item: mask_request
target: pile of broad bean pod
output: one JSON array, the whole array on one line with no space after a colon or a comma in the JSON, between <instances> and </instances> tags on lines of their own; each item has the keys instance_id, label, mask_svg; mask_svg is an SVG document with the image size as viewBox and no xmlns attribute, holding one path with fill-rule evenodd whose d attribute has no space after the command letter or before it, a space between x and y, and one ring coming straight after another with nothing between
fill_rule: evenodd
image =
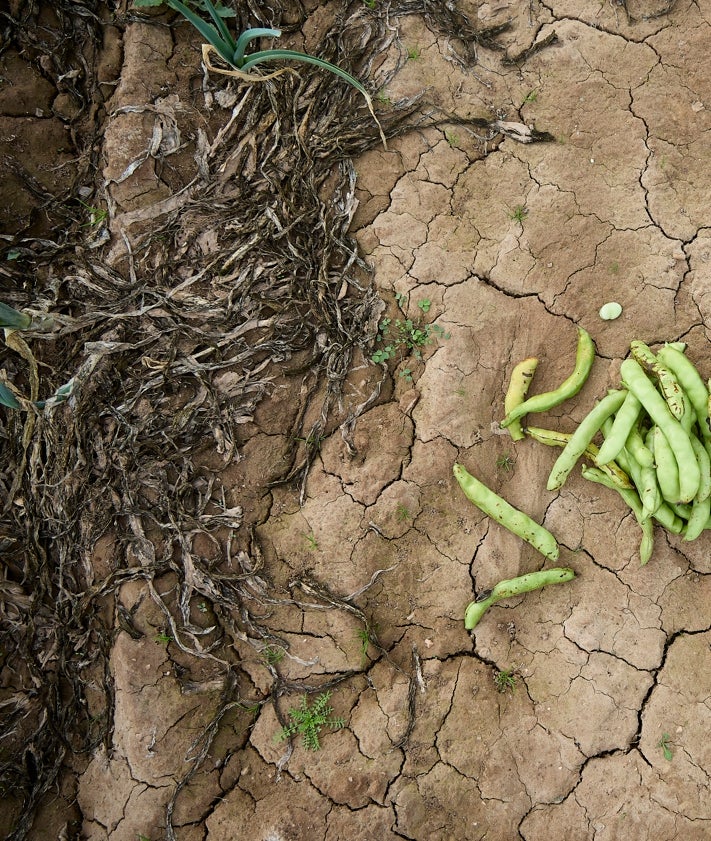
<instances>
[{"instance_id":1,"label":"pile of broad bean pod","mask_svg":"<svg viewBox=\"0 0 711 841\"><path fill-rule=\"evenodd\" d=\"M592 464L582 468L585 478L616 490L630 506L642 530L640 557L642 565L648 562L653 550L653 528L655 522L688 540L694 540L711 525L711 428L709 418L709 391L700 373L686 355L684 343L667 343L655 353L640 340L630 343L631 355L621 363L621 388L611 390L595 406L572 434L521 426L521 418L532 412L546 411L579 391L587 378L594 359L594 345L588 334L580 328L575 370L557 390L525 399L537 360L527 359L514 369L505 403L507 414L502 423L517 441L526 434L543 443L563 448L552 469L547 484L549 490L559 489L580 458L585 457ZM604 439L599 449L592 441L600 431Z\"/></svg>"}]
</instances>

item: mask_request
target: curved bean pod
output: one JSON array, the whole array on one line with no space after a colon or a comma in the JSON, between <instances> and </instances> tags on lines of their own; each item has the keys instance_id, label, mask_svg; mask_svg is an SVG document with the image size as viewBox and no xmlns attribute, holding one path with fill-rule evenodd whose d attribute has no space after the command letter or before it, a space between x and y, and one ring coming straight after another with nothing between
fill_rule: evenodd
<instances>
[{"instance_id":1,"label":"curved bean pod","mask_svg":"<svg viewBox=\"0 0 711 841\"><path fill-rule=\"evenodd\" d=\"M654 467L654 458L653 453L649 450L645 444L640 431L636 428L631 430L625 443L625 448L636 460L642 467L649 468Z\"/></svg>"},{"instance_id":2,"label":"curved bean pod","mask_svg":"<svg viewBox=\"0 0 711 841\"><path fill-rule=\"evenodd\" d=\"M556 390L539 394L529 398L512 410L501 422L501 426L505 428L528 413L541 412L547 411L575 395L581 390L590 372L595 356L595 345L589 334L582 328L578 326L578 340L574 370Z\"/></svg>"},{"instance_id":3,"label":"curved bean pod","mask_svg":"<svg viewBox=\"0 0 711 841\"><path fill-rule=\"evenodd\" d=\"M608 435L600 448L596 461L597 466L613 461L617 455L626 444L627 439L636 424L642 409L641 403L632 393L628 393L614 419Z\"/></svg>"},{"instance_id":4,"label":"curved bean pod","mask_svg":"<svg viewBox=\"0 0 711 841\"><path fill-rule=\"evenodd\" d=\"M598 403L581 422L554 464L547 483L547 489L550 491L559 489L562 485L578 460L584 453L605 420L619 410L627 395L627 391L621 390L611 392Z\"/></svg>"},{"instance_id":5,"label":"curved bean pod","mask_svg":"<svg viewBox=\"0 0 711 841\"><path fill-rule=\"evenodd\" d=\"M530 544L549 559L556 560L559 555L559 547L553 535L523 512L515 508L469 473L461 464L455 464L453 468L454 475L467 498L488 516Z\"/></svg>"},{"instance_id":6,"label":"curved bean pod","mask_svg":"<svg viewBox=\"0 0 711 841\"><path fill-rule=\"evenodd\" d=\"M523 575L516 578L500 581L493 589L490 596L482 601L469 603L465 613L465 628L470 631L476 626L488 608L498 601L542 588L549 585L561 583L572 580L576 575L571 568L553 568Z\"/></svg>"},{"instance_id":7,"label":"curved bean pod","mask_svg":"<svg viewBox=\"0 0 711 841\"><path fill-rule=\"evenodd\" d=\"M640 366L634 359L628 358L622 362L620 371L624 384L638 398L653 421L662 431L674 454L679 469L680 499L687 502L693 499L697 492L700 480L700 470L689 437L679 422L671 414L664 399L656 390Z\"/></svg>"},{"instance_id":8,"label":"curved bean pod","mask_svg":"<svg viewBox=\"0 0 711 841\"><path fill-rule=\"evenodd\" d=\"M539 361L536 357L530 357L517 364L512 371L510 382L504 400L504 409L507 416L524 401ZM509 434L514 441L522 440L525 436L522 430L520 420L515 420L508 427Z\"/></svg>"},{"instance_id":9,"label":"curved bean pod","mask_svg":"<svg viewBox=\"0 0 711 841\"><path fill-rule=\"evenodd\" d=\"M701 474L700 483L696 498L698 501L702 501L711 495L711 458L707 449L696 436L692 434L690 440L698 461Z\"/></svg>"},{"instance_id":10,"label":"curved bean pod","mask_svg":"<svg viewBox=\"0 0 711 841\"><path fill-rule=\"evenodd\" d=\"M692 362L682 353L669 345L665 345L658 353L658 359L671 370L688 396L693 406L703 438L707 440L711 439L711 431L709 427L709 412L708 407L709 393L702 378Z\"/></svg>"},{"instance_id":11,"label":"curved bean pod","mask_svg":"<svg viewBox=\"0 0 711 841\"><path fill-rule=\"evenodd\" d=\"M674 454L666 438L661 430L656 426L649 432L653 437L653 449L656 465L657 478L662 495L667 502L676 503L681 502L680 491L680 472Z\"/></svg>"},{"instance_id":12,"label":"curved bean pod","mask_svg":"<svg viewBox=\"0 0 711 841\"><path fill-rule=\"evenodd\" d=\"M684 531L684 540L689 541L696 539L704 529L711 513L711 498L707 497L703 500L696 500L693 502L691 512Z\"/></svg>"},{"instance_id":13,"label":"curved bean pod","mask_svg":"<svg viewBox=\"0 0 711 841\"><path fill-rule=\"evenodd\" d=\"M662 496L658 486L656 470L653 464L649 466L640 465L632 453L624 449L618 456L619 463L628 473L640 498L642 505L642 515L644 520L655 514L662 504ZM673 521L674 514L670 509L668 519ZM681 522L677 525L681 530Z\"/></svg>"}]
</instances>

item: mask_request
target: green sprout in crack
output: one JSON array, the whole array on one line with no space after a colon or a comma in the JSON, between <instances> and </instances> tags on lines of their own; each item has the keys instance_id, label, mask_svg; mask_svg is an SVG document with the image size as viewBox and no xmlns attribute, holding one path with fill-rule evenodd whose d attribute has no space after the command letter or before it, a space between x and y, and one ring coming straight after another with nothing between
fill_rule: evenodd
<instances>
[{"instance_id":1,"label":"green sprout in crack","mask_svg":"<svg viewBox=\"0 0 711 841\"><path fill-rule=\"evenodd\" d=\"M514 692L516 687L515 669L511 669L509 670L497 670L494 674L494 682L496 689L499 693Z\"/></svg>"},{"instance_id":2,"label":"green sprout in crack","mask_svg":"<svg viewBox=\"0 0 711 841\"><path fill-rule=\"evenodd\" d=\"M309 550L314 551L319 548L318 543L312 531L308 534L305 534L304 536L307 542Z\"/></svg>"},{"instance_id":3,"label":"green sprout in crack","mask_svg":"<svg viewBox=\"0 0 711 841\"><path fill-rule=\"evenodd\" d=\"M289 713L290 723L284 727L277 735L279 742L301 734L304 746L309 750L315 751L320 749L319 734L325 726L335 731L346 726L343 717L332 717L332 708L329 703L332 692L327 691L320 694L310 707L307 698L303 696L299 707L290 709Z\"/></svg>"},{"instance_id":4,"label":"green sprout in crack","mask_svg":"<svg viewBox=\"0 0 711 841\"><path fill-rule=\"evenodd\" d=\"M458 148L460 140L459 135L455 132L453 130L447 129L444 133L445 138L450 147L454 148Z\"/></svg>"},{"instance_id":5,"label":"green sprout in crack","mask_svg":"<svg viewBox=\"0 0 711 841\"><path fill-rule=\"evenodd\" d=\"M512 220L522 223L528 213L527 209L522 205L518 205L510 212L509 217Z\"/></svg>"},{"instance_id":6,"label":"green sprout in crack","mask_svg":"<svg viewBox=\"0 0 711 841\"><path fill-rule=\"evenodd\" d=\"M172 636L165 631L161 631L155 638L155 642L162 644L166 644L172 641Z\"/></svg>"},{"instance_id":7,"label":"green sprout in crack","mask_svg":"<svg viewBox=\"0 0 711 841\"><path fill-rule=\"evenodd\" d=\"M421 52L420 47L417 45L413 47L407 48L407 61L413 61L418 60L421 56Z\"/></svg>"},{"instance_id":8,"label":"green sprout in crack","mask_svg":"<svg viewBox=\"0 0 711 841\"><path fill-rule=\"evenodd\" d=\"M537 101L538 95L538 91L534 88L528 92L524 98L523 103L524 104L532 103Z\"/></svg>"}]
</instances>

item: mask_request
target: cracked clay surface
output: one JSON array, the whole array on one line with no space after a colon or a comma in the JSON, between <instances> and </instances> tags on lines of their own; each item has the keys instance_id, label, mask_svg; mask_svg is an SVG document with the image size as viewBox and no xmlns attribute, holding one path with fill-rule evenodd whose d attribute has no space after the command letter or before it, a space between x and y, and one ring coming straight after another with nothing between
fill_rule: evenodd
<instances>
[{"instance_id":1,"label":"cracked clay surface","mask_svg":"<svg viewBox=\"0 0 711 841\"><path fill-rule=\"evenodd\" d=\"M711 532L691 545L658 529L650 564L639 568L637 525L620 499L574 473L558 494L544 490L554 453L530 440L515 444L498 427L511 368L527 355L541 358L533 390L553 388L571 371L578 323L594 337L598 359L582 392L539 423L570 431L615 380L630 341L683 340L705 377L711 376L711 228L708 210L711 187L711 5L685 0L666 11L645 0L629 6L583 0L477 3L460 4L482 26L513 20L502 41L510 57L554 33L554 41L519 63L501 63L502 54L481 46L477 65L467 72L452 60L447 38L429 30L417 14L399 20L401 46L413 53L384 93L393 100L422 91L452 122L411 132L355 161L359 205L352 227L394 319L396 293L413 319L422 300L431 302L426 318L446 331L419 359L399 359L379 401L357 420L351 453L337 428L323 440L300 503L297 491L264 483L283 455L290 425L285 397L260 407L226 493L249 514L268 580L293 598L265 607L265 620L283 657L272 667L296 686L318 686L338 676L330 703L347 726L322 732L319 752L274 740L297 693L228 715L205 760L175 798L173 820L177 841L315 841L412 839L416 841L588 841L701 841L711 836ZM165 838L165 809L219 701L221 684L208 662L187 686L179 650L158 637L164 618L138 583L124 586L120 598L143 637L118 632L110 659L117 701L112 744L96 753L80 777L77 797L84 841L130 841ZM104 140L109 195L130 220L142 221L145 207L172 201L173 188L158 177L150 157L136 174L126 169L146 149L156 114L127 107L159 98L196 56L168 31L135 23L124 38L121 76ZM536 551L487 519L462 496L451 471L456 460L553 532L561 543L561 564L575 568L576 580L496 605L471 635L464 630L463 611L478 591L542 566ZM527 144L456 120L491 117L533 125L551 141ZM255 696L269 691L271 667L237 636L233 643ZM380 372L362 358L344 399L361 403ZM499 693L493 679L496 670L515 672L516 690ZM624 307L619 320L602 321L597 310L612 299ZM346 602L326 611L324 591ZM31 837L48 838L47 823Z\"/></svg>"}]
</instances>

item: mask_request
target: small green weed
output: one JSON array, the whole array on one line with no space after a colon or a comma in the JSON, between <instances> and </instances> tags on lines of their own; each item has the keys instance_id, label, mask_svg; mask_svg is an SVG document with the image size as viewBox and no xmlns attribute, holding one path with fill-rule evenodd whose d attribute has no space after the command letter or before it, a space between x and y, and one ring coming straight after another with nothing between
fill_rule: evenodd
<instances>
[{"instance_id":1,"label":"small green weed","mask_svg":"<svg viewBox=\"0 0 711 841\"><path fill-rule=\"evenodd\" d=\"M313 705L309 706L307 698L303 696L299 707L290 709L289 716L291 723L284 727L277 735L277 739L281 741L291 738L297 735L301 735L305 747L310 750L320 750L319 735L324 726L335 730L342 729L345 725L344 718L331 716L332 708L329 703L332 692L326 691L316 698Z\"/></svg>"},{"instance_id":2,"label":"small green weed","mask_svg":"<svg viewBox=\"0 0 711 841\"><path fill-rule=\"evenodd\" d=\"M379 364L399 356L401 360L410 354L418 360L422 360L422 349L433 342L435 338L447 339L451 336L439 325L409 318L393 319L386 317L381 320L376 341L383 345L370 356L372 361ZM428 313L431 307L431 302L428 298L418 301L418 307L424 315ZM407 304L407 296L399 293L394 297L402 310ZM412 381L412 372L410 368L405 368L400 375L408 381Z\"/></svg>"},{"instance_id":3,"label":"small green weed","mask_svg":"<svg viewBox=\"0 0 711 841\"><path fill-rule=\"evenodd\" d=\"M620 270L620 266L618 261L613 261L611 265L610 266L610 272L615 275L617 275L618 274Z\"/></svg>"},{"instance_id":4,"label":"small green weed","mask_svg":"<svg viewBox=\"0 0 711 841\"><path fill-rule=\"evenodd\" d=\"M83 223L82 227L93 227L101 225L106 219L108 215L108 210L96 208L87 204L80 199L77 199L78 203L87 210L89 211L89 222Z\"/></svg>"},{"instance_id":5,"label":"small green weed","mask_svg":"<svg viewBox=\"0 0 711 841\"><path fill-rule=\"evenodd\" d=\"M460 139L458 134L451 130L447 129L444 133L445 138L450 147L454 148L458 148L459 143Z\"/></svg>"},{"instance_id":6,"label":"small green weed","mask_svg":"<svg viewBox=\"0 0 711 841\"><path fill-rule=\"evenodd\" d=\"M376 9L377 7L377 0L362 0L362 1L366 7L372 10Z\"/></svg>"},{"instance_id":7,"label":"small green weed","mask_svg":"<svg viewBox=\"0 0 711 841\"><path fill-rule=\"evenodd\" d=\"M527 93L523 100L523 104L526 104L536 102L538 97L538 93L537 89L533 89Z\"/></svg>"},{"instance_id":8,"label":"small green weed","mask_svg":"<svg viewBox=\"0 0 711 841\"><path fill-rule=\"evenodd\" d=\"M266 645L261 653L263 658L268 665L275 665L283 659L285 655L284 649L279 646Z\"/></svg>"},{"instance_id":9,"label":"small green weed","mask_svg":"<svg viewBox=\"0 0 711 841\"><path fill-rule=\"evenodd\" d=\"M308 534L305 534L304 536L307 542L309 550L314 551L319 548L318 543L312 531Z\"/></svg>"},{"instance_id":10,"label":"small green weed","mask_svg":"<svg viewBox=\"0 0 711 841\"><path fill-rule=\"evenodd\" d=\"M496 463L497 467L505 472L510 472L514 469L515 459L510 453L506 452L497 458Z\"/></svg>"},{"instance_id":11,"label":"small green weed","mask_svg":"<svg viewBox=\"0 0 711 841\"><path fill-rule=\"evenodd\" d=\"M671 761L673 758L673 753L670 747L670 740L671 738L669 734L663 733L657 746L661 748L663 752L664 757L667 761Z\"/></svg>"},{"instance_id":12,"label":"small green weed","mask_svg":"<svg viewBox=\"0 0 711 841\"><path fill-rule=\"evenodd\" d=\"M518 205L510 212L509 217L512 220L522 223L528 213L527 209L522 205Z\"/></svg>"},{"instance_id":13,"label":"small green weed","mask_svg":"<svg viewBox=\"0 0 711 841\"><path fill-rule=\"evenodd\" d=\"M413 47L407 48L407 60L411 61L418 60L421 56L421 52L420 47L416 45Z\"/></svg>"},{"instance_id":14,"label":"small green weed","mask_svg":"<svg viewBox=\"0 0 711 841\"><path fill-rule=\"evenodd\" d=\"M166 644L172 641L172 636L165 631L161 631L155 638L155 642L162 644Z\"/></svg>"},{"instance_id":15,"label":"small green weed","mask_svg":"<svg viewBox=\"0 0 711 841\"><path fill-rule=\"evenodd\" d=\"M497 670L494 674L494 683L496 688L499 693L504 693L508 691L515 692L516 684L515 669L511 669L509 670Z\"/></svg>"},{"instance_id":16,"label":"small green weed","mask_svg":"<svg viewBox=\"0 0 711 841\"><path fill-rule=\"evenodd\" d=\"M412 519L411 514L407 507L403 503L398 503L396 510L396 517L399 521L403 521L407 520Z\"/></svg>"}]
</instances>

